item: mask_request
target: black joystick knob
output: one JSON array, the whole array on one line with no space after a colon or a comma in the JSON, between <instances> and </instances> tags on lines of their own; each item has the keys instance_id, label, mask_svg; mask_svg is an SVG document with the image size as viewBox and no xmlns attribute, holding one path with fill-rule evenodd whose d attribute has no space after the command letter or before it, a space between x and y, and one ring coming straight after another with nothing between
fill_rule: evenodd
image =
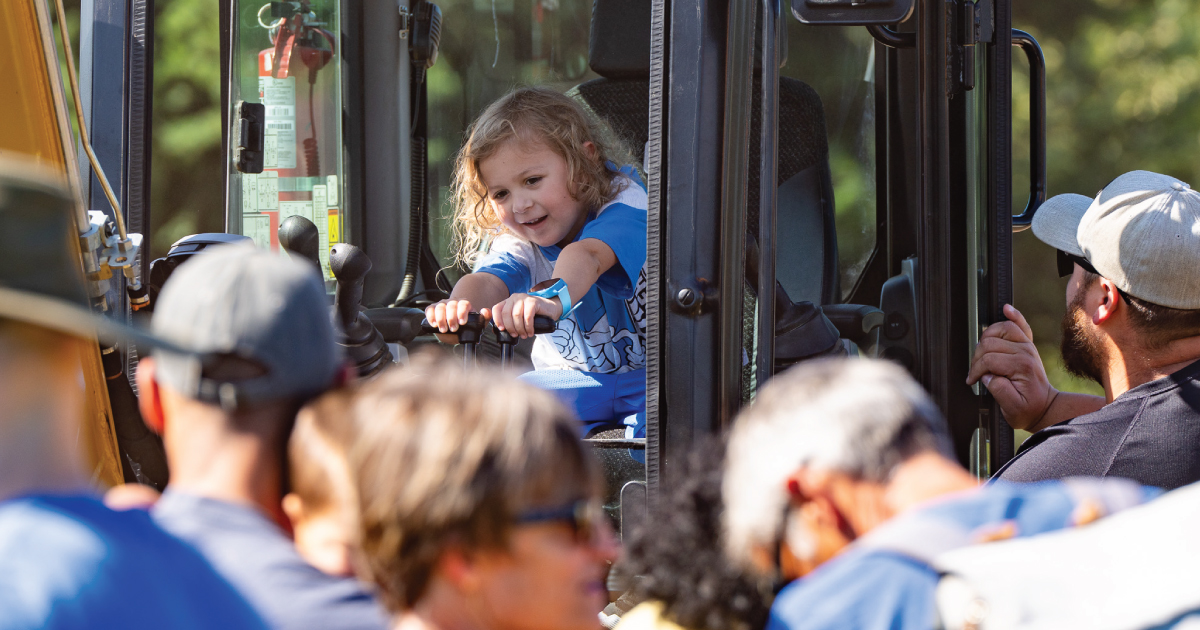
<instances>
[{"instance_id":1,"label":"black joystick knob","mask_svg":"<svg viewBox=\"0 0 1200 630\"><path fill-rule=\"evenodd\" d=\"M514 347L521 340L507 331L499 329L493 320L491 327L499 345L501 353L500 360L501 367L507 367L511 365L513 359ZM544 334L553 333L557 326L555 321L546 316L538 315L534 317L534 334Z\"/></svg>"},{"instance_id":2,"label":"black joystick knob","mask_svg":"<svg viewBox=\"0 0 1200 630\"><path fill-rule=\"evenodd\" d=\"M317 227L311 220L299 215L294 215L285 219L280 225L278 232L279 244L291 255L298 256L310 262L319 270L321 266L319 257L320 235Z\"/></svg>"},{"instance_id":3,"label":"black joystick knob","mask_svg":"<svg viewBox=\"0 0 1200 630\"><path fill-rule=\"evenodd\" d=\"M372 268L372 263L365 253L356 246L344 243L337 243L330 250L330 268L337 281L336 298L336 307L343 329L349 333L358 316L363 290L363 284L366 276Z\"/></svg>"},{"instance_id":4,"label":"black joystick knob","mask_svg":"<svg viewBox=\"0 0 1200 630\"><path fill-rule=\"evenodd\" d=\"M347 354L355 363L359 375L365 377L376 373L392 360L392 355L380 333L369 318L360 312L364 280L373 265L367 255L358 247L339 242L330 249L330 268L337 281L335 300L335 311L340 322L342 334L337 343L346 348Z\"/></svg>"}]
</instances>

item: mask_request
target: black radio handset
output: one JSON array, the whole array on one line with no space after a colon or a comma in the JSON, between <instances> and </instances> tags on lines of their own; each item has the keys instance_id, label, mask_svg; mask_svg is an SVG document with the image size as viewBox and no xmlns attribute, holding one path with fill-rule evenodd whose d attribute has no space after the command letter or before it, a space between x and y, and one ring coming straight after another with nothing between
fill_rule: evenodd
<instances>
[{"instance_id":1,"label":"black radio handset","mask_svg":"<svg viewBox=\"0 0 1200 630\"><path fill-rule=\"evenodd\" d=\"M416 0L411 6L412 23L410 41L410 56L413 66L417 83L423 82L427 70L433 66L437 59L440 43L442 15L440 8L427 0Z\"/></svg>"}]
</instances>

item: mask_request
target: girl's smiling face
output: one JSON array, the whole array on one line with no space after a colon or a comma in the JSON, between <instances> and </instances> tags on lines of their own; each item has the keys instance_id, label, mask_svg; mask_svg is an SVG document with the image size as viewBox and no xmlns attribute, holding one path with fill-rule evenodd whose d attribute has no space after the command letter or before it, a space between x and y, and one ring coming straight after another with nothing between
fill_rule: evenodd
<instances>
[{"instance_id":1,"label":"girl's smiling face","mask_svg":"<svg viewBox=\"0 0 1200 630\"><path fill-rule=\"evenodd\" d=\"M570 243L580 231L586 218L586 210L572 195L572 186L566 161L544 144L513 139L503 143L495 153L479 162L479 172L487 188L488 199L503 225L517 237L544 247L555 245L564 246ZM589 141L584 149L594 153L594 146Z\"/></svg>"}]
</instances>

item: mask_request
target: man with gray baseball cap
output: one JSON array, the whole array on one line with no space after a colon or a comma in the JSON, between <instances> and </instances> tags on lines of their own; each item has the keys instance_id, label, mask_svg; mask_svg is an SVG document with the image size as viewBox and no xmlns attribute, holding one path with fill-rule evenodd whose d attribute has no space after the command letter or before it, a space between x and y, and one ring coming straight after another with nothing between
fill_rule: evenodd
<instances>
[{"instance_id":1,"label":"man with gray baseball cap","mask_svg":"<svg viewBox=\"0 0 1200 630\"><path fill-rule=\"evenodd\" d=\"M1073 194L1057 195L1039 208L1032 225L1036 237L1058 250L1060 274L1071 277L1066 292L1068 309L1063 321L1062 357L1068 371L1104 386L1104 398L1059 392L1049 385L1027 323L1013 307L1004 307L1010 321L989 326L977 348L968 382L983 381L1014 428L1037 431L994 477L1011 481L1033 481L1077 475L1127 477L1145 484L1170 489L1200 480L1200 298L1200 194L1179 179L1136 170L1116 178L1093 199Z\"/></svg>"},{"instance_id":2,"label":"man with gray baseball cap","mask_svg":"<svg viewBox=\"0 0 1200 630\"><path fill-rule=\"evenodd\" d=\"M298 408L346 376L341 355L335 341L324 289L310 265L247 246L229 245L201 253L177 269L158 298L151 329L158 336L202 354L179 354L161 349L141 361L138 372L139 401L145 422L162 435L172 479L151 514L163 528L196 546L274 628L384 628L387 617L370 592L354 579L329 576L304 562L285 533L281 502L286 483L286 445Z\"/></svg>"}]
</instances>

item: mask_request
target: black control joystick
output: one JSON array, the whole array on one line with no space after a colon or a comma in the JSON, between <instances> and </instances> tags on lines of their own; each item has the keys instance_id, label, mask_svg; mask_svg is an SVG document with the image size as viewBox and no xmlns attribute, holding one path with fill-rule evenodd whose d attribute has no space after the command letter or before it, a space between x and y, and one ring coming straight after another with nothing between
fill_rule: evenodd
<instances>
[{"instance_id":1,"label":"black control joystick","mask_svg":"<svg viewBox=\"0 0 1200 630\"><path fill-rule=\"evenodd\" d=\"M373 376L394 360L383 337L368 317L361 312L364 279L372 267L371 261L361 249L350 244L337 243L330 250L330 268L337 281L335 300L335 312L342 331L342 336L337 342L346 349L348 355L354 362L360 377Z\"/></svg>"},{"instance_id":2,"label":"black control joystick","mask_svg":"<svg viewBox=\"0 0 1200 630\"><path fill-rule=\"evenodd\" d=\"M507 368L512 363L515 347L520 339L506 331L501 330L492 322L491 327L500 347L500 368ZM534 317L534 334L544 334L553 333L557 326L555 321L546 316L538 315Z\"/></svg>"},{"instance_id":3,"label":"black control joystick","mask_svg":"<svg viewBox=\"0 0 1200 630\"><path fill-rule=\"evenodd\" d=\"M310 262L320 271L321 266L319 257L320 237L317 226L311 220L299 215L294 215L285 219L280 225L278 232L279 244L291 255L298 256Z\"/></svg>"},{"instance_id":4,"label":"black control joystick","mask_svg":"<svg viewBox=\"0 0 1200 630\"><path fill-rule=\"evenodd\" d=\"M466 319L453 334L458 337L458 341L463 347L464 366L468 368L473 367L476 360L477 344L482 340L482 336L485 325L485 321L478 312L469 312ZM423 334L438 334L439 330L430 324L426 319L420 323Z\"/></svg>"}]
</instances>

